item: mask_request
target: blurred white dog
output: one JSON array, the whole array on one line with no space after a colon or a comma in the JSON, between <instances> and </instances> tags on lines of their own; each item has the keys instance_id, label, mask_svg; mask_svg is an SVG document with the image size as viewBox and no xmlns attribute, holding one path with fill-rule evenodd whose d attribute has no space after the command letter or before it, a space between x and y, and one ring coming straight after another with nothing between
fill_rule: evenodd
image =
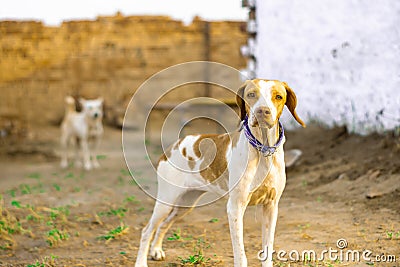
<instances>
[{"instance_id":1,"label":"blurred white dog","mask_svg":"<svg viewBox=\"0 0 400 267\"><path fill-rule=\"evenodd\" d=\"M71 142L77 141L75 157L75 162L76 166L81 166L82 163L80 158L78 145L80 145L83 158L83 165L86 170L90 170L92 167L97 168L99 164L96 157L95 150L98 146L101 137L103 133L102 116L103 118L103 99L99 98L94 100L86 100L80 97L79 102L82 107L82 112L76 112L75 99L69 95L65 99L66 105L66 111L65 116L61 125L61 167L65 169L68 165L68 147ZM93 138L93 146L90 152L89 145L89 139L91 142Z\"/></svg>"}]
</instances>

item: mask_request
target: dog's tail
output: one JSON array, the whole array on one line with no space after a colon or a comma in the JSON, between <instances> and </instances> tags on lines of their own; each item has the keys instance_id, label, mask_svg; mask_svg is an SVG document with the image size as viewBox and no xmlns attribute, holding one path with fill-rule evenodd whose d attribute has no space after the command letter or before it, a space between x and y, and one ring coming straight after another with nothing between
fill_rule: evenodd
<instances>
[{"instance_id":1,"label":"dog's tail","mask_svg":"<svg viewBox=\"0 0 400 267\"><path fill-rule=\"evenodd\" d=\"M66 108L66 112L74 112L76 111L76 107L75 100L72 96L66 96L65 98Z\"/></svg>"}]
</instances>

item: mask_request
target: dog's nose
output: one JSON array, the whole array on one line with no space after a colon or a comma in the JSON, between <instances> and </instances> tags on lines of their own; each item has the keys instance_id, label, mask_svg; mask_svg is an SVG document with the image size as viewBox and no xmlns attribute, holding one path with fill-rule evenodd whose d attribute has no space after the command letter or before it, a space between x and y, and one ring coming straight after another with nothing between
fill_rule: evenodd
<instances>
[{"instance_id":1,"label":"dog's nose","mask_svg":"<svg viewBox=\"0 0 400 267\"><path fill-rule=\"evenodd\" d=\"M94 113L94 118L97 118L99 116L98 113Z\"/></svg>"},{"instance_id":2,"label":"dog's nose","mask_svg":"<svg viewBox=\"0 0 400 267\"><path fill-rule=\"evenodd\" d=\"M267 115L271 114L271 112L269 108L267 107L261 107L256 109L256 114L259 115Z\"/></svg>"}]
</instances>

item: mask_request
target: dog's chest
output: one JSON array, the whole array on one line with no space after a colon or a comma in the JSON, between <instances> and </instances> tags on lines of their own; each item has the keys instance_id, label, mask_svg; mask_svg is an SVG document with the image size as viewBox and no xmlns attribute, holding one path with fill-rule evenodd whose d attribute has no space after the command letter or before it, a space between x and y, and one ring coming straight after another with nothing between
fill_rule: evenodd
<instances>
[{"instance_id":1,"label":"dog's chest","mask_svg":"<svg viewBox=\"0 0 400 267\"><path fill-rule=\"evenodd\" d=\"M273 166L262 166L258 171L259 173L255 177L259 176L259 180L257 184L253 185L254 189L251 193L249 205L267 204L274 200L281 195L284 187L285 181L285 173L283 168L280 163L280 156L274 158L270 164Z\"/></svg>"},{"instance_id":2,"label":"dog's chest","mask_svg":"<svg viewBox=\"0 0 400 267\"><path fill-rule=\"evenodd\" d=\"M99 123L95 123L97 124L89 125L88 130L90 139L91 138L96 138L102 134L103 132L103 128L101 124Z\"/></svg>"},{"instance_id":3,"label":"dog's chest","mask_svg":"<svg viewBox=\"0 0 400 267\"><path fill-rule=\"evenodd\" d=\"M268 203L276 199L277 195L276 187L272 186L267 177L262 184L251 194L249 205L267 204Z\"/></svg>"}]
</instances>

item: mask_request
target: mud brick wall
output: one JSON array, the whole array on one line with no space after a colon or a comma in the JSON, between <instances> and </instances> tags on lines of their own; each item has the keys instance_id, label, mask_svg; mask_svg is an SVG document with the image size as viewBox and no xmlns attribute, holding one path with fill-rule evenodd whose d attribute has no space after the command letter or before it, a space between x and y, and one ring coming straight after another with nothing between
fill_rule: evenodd
<instances>
[{"instance_id":1,"label":"mud brick wall","mask_svg":"<svg viewBox=\"0 0 400 267\"><path fill-rule=\"evenodd\" d=\"M246 35L242 32L243 22L209 22L208 40L205 30L206 22L196 18L190 25L162 16L136 16L126 17L116 14L115 16L99 17L93 21L71 21L62 23L59 27L50 27L34 21L0 21L0 116L17 117L29 124L42 124L57 123L63 115L65 95L70 94L91 97L103 96L108 106L118 105L124 97L131 95L141 83L157 72L174 64L197 60L209 60L224 63L236 68L243 68L245 63L238 50L246 41ZM188 94L201 95L204 90L200 88L197 90L188 90ZM181 93L174 96L178 98Z\"/></svg>"}]
</instances>

